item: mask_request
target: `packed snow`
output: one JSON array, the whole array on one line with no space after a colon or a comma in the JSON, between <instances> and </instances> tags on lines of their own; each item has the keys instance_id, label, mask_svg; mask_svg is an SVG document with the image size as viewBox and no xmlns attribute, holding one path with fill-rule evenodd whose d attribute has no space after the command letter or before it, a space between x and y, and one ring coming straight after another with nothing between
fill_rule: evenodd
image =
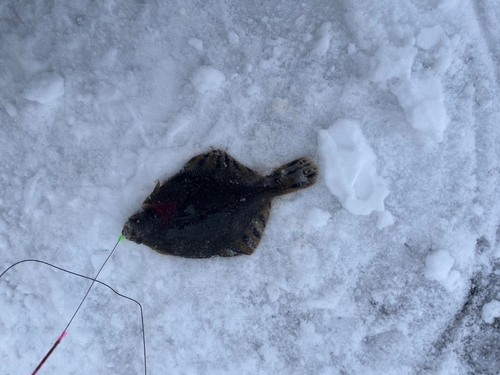
<instances>
[{"instance_id":1,"label":"packed snow","mask_svg":"<svg viewBox=\"0 0 500 375\"><path fill-rule=\"evenodd\" d=\"M319 131L318 148L325 184L333 195L339 199L345 209L355 215L367 215L374 211L384 211L384 200L389 193L386 182L376 172L376 157L374 152L367 142L358 123L354 121L342 119L337 121L329 129Z\"/></svg>"},{"instance_id":2,"label":"packed snow","mask_svg":"<svg viewBox=\"0 0 500 375\"><path fill-rule=\"evenodd\" d=\"M264 175L300 156L311 156L319 165L320 177L313 187L275 199L261 244L252 256L195 260L165 256L129 241L120 242L98 279L143 304L148 374L498 374L500 332L500 2L494 1L425 0L420 2L311 0L306 2L181 1L89 1L70 2L7 0L0 3L0 272L22 259L38 259L93 277L110 253L127 218L136 211L158 181L174 175L191 156L221 147L237 160ZM31 373L62 332L91 282L38 263L21 263L0 278L0 373L13 375ZM62 341L38 374L139 374L144 372L140 315L138 306L97 283Z\"/></svg>"},{"instance_id":3,"label":"packed snow","mask_svg":"<svg viewBox=\"0 0 500 375\"><path fill-rule=\"evenodd\" d=\"M424 133L437 142L443 141L443 135L448 125L449 121L444 104L444 98L442 92L442 86L440 78L432 76L424 79L406 79L391 87L391 91L398 99L398 101L405 112L407 119L414 128Z\"/></svg>"},{"instance_id":4,"label":"packed snow","mask_svg":"<svg viewBox=\"0 0 500 375\"><path fill-rule=\"evenodd\" d=\"M47 104L52 102L57 99L61 98L64 94L64 79L58 74L47 72L43 72L38 75L34 76L27 85L23 93L23 97L28 100L37 102L41 104Z\"/></svg>"},{"instance_id":5,"label":"packed snow","mask_svg":"<svg viewBox=\"0 0 500 375\"><path fill-rule=\"evenodd\" d=\"M218 89L225 80L224 74L218 70L212 67L208 66L203 66L198 69L190 79L194 87L200 94L204 94L208 91L214 91ZM201 51L201 45L199 49Z\"/></svg>"},{"instance_id":6,"label":"packed snow","mask_svg":"<svg viewBox=\"0 0 500 375\"><path fill-rule=\"evenodd\" d=\"M500 318L500 301L496 300L492 300L484 305L482 309L482 316L485 322L491 324L493 324L495 318Z\"/></svg>"},{"instance_id":7,"label":"packed snow","mask_svg":"<svg viewBox=\"0 0 500 375\"><path fill-rule=\"evenodd\" d=\"M439 250L427 256L426 260L425 277L431 280L444 281L448 276L454 263L454 260L451 256L448 251L444 250Z\"/></svg>"}]
</instances>

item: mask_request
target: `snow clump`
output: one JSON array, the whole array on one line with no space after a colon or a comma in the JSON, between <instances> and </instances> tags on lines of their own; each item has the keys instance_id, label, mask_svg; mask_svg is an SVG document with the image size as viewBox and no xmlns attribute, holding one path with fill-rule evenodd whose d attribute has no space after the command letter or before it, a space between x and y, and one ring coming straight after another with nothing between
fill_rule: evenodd
<instances>
[{"instance_id":1,"label":"snow clump","mask_svg":"<svg viewBox=\"0 0 500 375\"><path fill-rule=\"evenodd\" d=\"M411 68L418 50L411 46L401 47L403 48L397 48L393 46L385 46L378 49L371 61L370 80L374 82L384 82L393 78L409 78L411 74Z\"/></svg>"},{"instance_id":2,"label":"snow clump","mask_svg":"<svg viewBox=\"0 0 500 375\"><path fill-rule=\"evenodd\" d=\"M414 128L422 132L438 143L443 140L443 134L449 123L449 119L446 113L444 102L443 89L440 77L433 76L425 79L410 79L404 80L392 86L391 91L397 98L399 103L403 109L407 119Z\"/></svg>"},{"instance_id":3,"label":"snow clump","mask_svg":"<svg viewBox=\"0 0 500 375\"><path fill-rule=\"evenodd\" d=\"M374 151L368 144L357 122L345 119L340 119L329 128L318 132L320 160L325 182L330 192L340 200L344 208L356 215L367 215L374 211L384 211L384 200L389 193L386 182L376 173L376 157Z\"/></svg>"},{"instance_id":4,"label":"snow clump","mask_svg":"<svg viewBox=\"0 0 500 375\"><path fill-rule=\"evenodd\" d=\"M392 46L384 46L376 52L370 63L369 79L373 82L380 83L389 82L390 91L396 96L400 105L404 111L407 119L411 126L427 135L436 142L441 142L449 121L444 103L443 87L441 82L441 78L430 73L425 73L423 77L413 77L412 68L418 49L412 46L407 46L399 48ZM439 28L426 30L419 38L420 45L424 48L430 48L440 40L441 34Z\"/></svg>"},{"instance_id":5,"label":"snow clump","mask_svg":"<svg viewBox=\"0 0 500 375\"><path fill-rule=\"evenodd\" d=\"M440 282L445 281L448 277L454 263L454 260L451 256L448 251L444 250L439 250L429 255L428 255L425 261L425 268L424 275L427 279L436 281Z\"/></svg>"},{"instance_id":6,"label":"snow clump","mask_svg":"<svg viewBox=\"0 0 500 375\"><path fill-rule=\"evenodd\" d=\"M202 66L194 73L190 80L194 87L198 92L203 94L208 91L214 91L220 88L220 87L225 80L224 74L218 70L212 67L208 66Z\"/></svg>"},{"instance_id":7,"label":"snow clump","mask_svg":"<svg viewBox=\"0 0 500 375\"><path fill-rule=\"evenodd\" d=\"M327 211L321 209L317 207L310 207L306 212L305 216L305 220L304 231L307 233L317 230L325 226L332 215Z\"/></svg>"},{"instance_id":8,"label":"snow clump","mask_svg":"<svg viewBox=\"0 0 500 375\"><path fill-rule=\"evenodd\" d=\"M390 226L394 224L394 218L392 214L389 211L385 210L380 213L377 219L376 227L380 230L388 226Z\"/></svg>"},{"instance_id":9,"label":"snow clump","mask_svg":"<svg viewBox=\"0 0 500 375\"><path fill-rule=\"evenodd\" d=\"M485 322L491 324L493 323L495 318L499 318L500 316L500 301L496 300L492 300L484 305L482 309L482 317Z\"/></svg>"},{"instance_id":10,"label":"snow clump","mask_svg":"<svg viewBox=\"0 0 500 375\"><path fill-rule=\"evenodd\" d=\"M47 104L52 102L57 99L61 98L65 94L64 81L63 77L55 73L43 72L32 78L23 92L23 97L28 100L37 102L41 104Z\"/></svg>"}]
</instances>

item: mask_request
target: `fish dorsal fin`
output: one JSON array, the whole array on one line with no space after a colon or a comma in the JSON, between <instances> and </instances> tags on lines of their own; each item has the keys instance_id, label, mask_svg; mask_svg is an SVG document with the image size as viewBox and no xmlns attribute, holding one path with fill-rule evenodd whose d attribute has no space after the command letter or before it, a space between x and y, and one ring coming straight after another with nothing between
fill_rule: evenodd
<instances>
[{"instance_id":1,"label":"fish dorsal fin","mask_svg":"<svg viewBox=\"0 0 500 375\"><path fill-rule=\"evenodd\" d=\"M157 180L156 183L155 187L153 191L146 199L143 203L143 207L145 205L150 205L154 202L156 197L161 190L161 184L159 180Z\"/></svg>"},{"instance_id":2,"label":"fish dorsal fin","mask_svg":"<svg viewBox=\"0 0 500 375\"><path fill-rule=\"evenodd\" d=\"M250 177L254 178L258 176L254 171L240 163L224 151L215 149L203 154L198 155L190 159L183 168L184 171L201 172L210 171L217 172L224 171L246 178Z\"/></svg>"}]
</instances>

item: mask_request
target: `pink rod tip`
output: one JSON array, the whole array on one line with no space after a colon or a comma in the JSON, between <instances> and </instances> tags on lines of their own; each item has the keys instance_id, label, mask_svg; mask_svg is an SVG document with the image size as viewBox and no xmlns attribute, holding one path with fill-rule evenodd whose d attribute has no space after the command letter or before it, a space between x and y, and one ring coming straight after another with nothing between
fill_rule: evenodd
<instances>
[{"instance_id":1,"label":"pink rod tip","mask_svg":"<svg viewBox=\"0 0 500 375\"><path fill-rule=\"evenodd\" d=\"M66 336L67 332L65 331L64 330L58 339L58 341L60 341Z\"/></svg>"}]
</instances>

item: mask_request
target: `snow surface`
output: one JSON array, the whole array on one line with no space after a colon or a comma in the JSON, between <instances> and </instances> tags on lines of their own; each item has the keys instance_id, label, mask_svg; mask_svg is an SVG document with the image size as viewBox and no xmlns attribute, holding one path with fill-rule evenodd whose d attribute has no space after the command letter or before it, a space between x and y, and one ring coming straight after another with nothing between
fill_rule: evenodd
<instances>
[{"instance_id":1,"label":"snow surface","mask_svg":"<svg viewBox=\"0 0 500 375\"><path fill-rule=\"evenodd\" d=\"M500 367L498 317L500 285L500 3L496 1L425 0L420 2L311 0L306 2L178 1L89 1L68 2L7 0L0 3L0 269L24 258L41 259L92 277L112 248L127 217L137 209L159 179L170 177L192 156L213 147L222 148L249 167L265 173L299 156L310 155L320 164L320 179L313 187L275 200L266 232L256 253L249 257L197 260L167 257L130 242L121 242L99 279L143 303L150 374L497 374ZM0 360L2 374L30 373L63 330L89 285L86 281L39 264L23 263L0 279ZM139 374L143 365L138 307L96 284L62 342L39 374Z\"/></svg>"}]
</instances>

